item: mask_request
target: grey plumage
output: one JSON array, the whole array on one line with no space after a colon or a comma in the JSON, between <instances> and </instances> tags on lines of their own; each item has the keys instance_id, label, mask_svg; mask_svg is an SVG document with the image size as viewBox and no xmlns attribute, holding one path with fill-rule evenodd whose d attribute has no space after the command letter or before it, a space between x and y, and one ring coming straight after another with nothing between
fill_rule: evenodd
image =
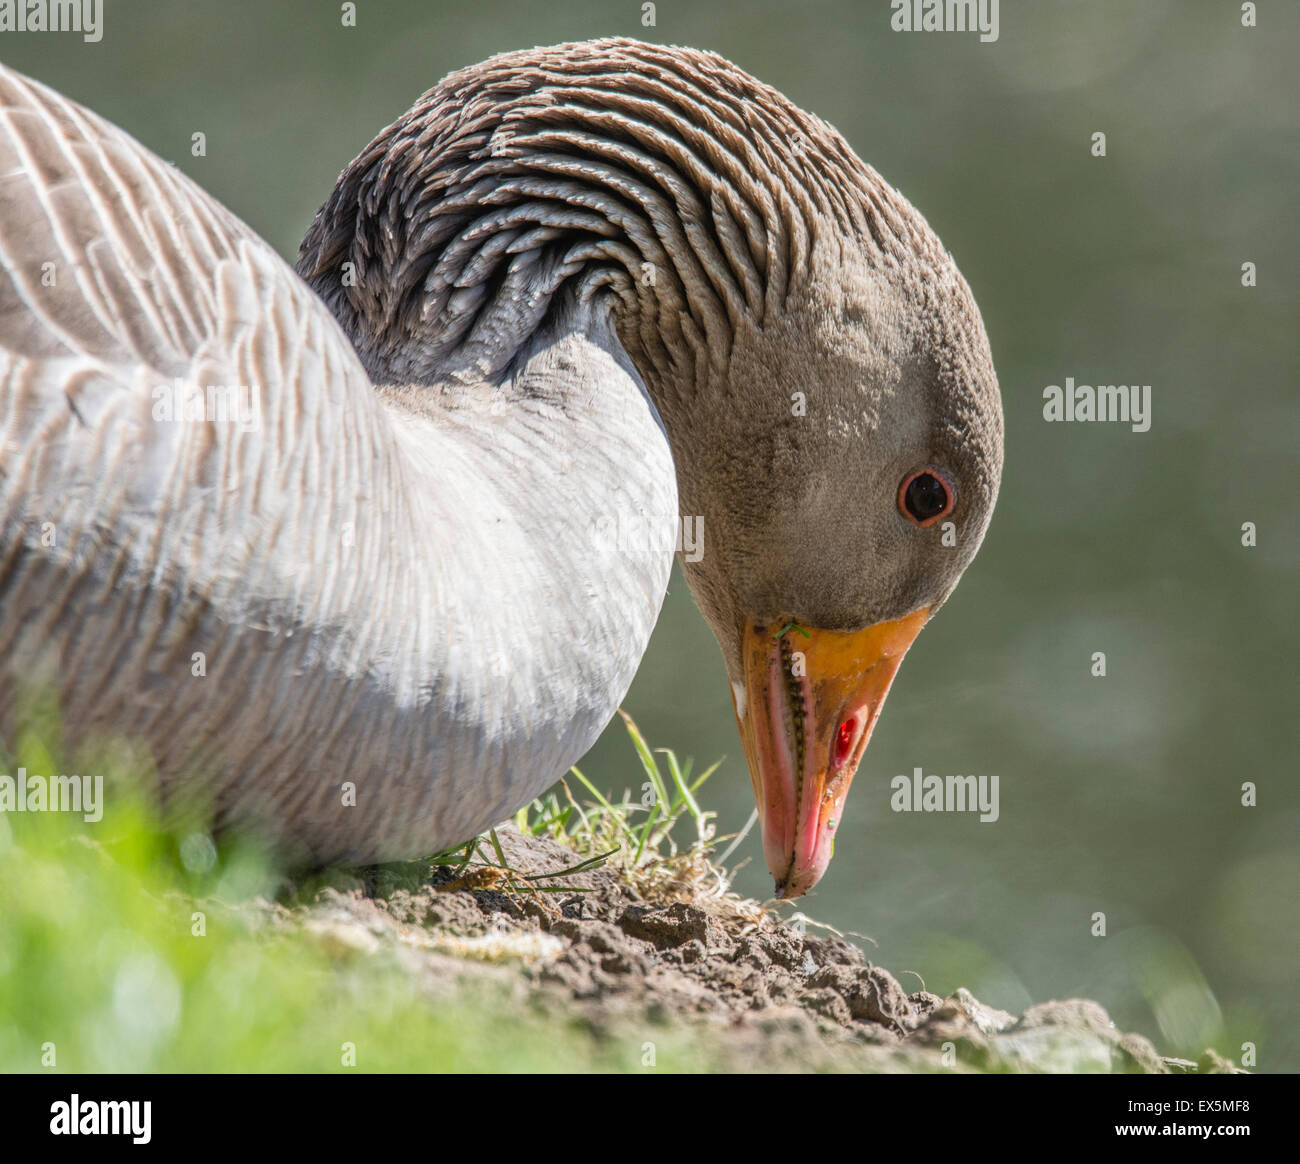
<instances>
[{"instance_id":1,"label":"grey plumage","mask_svg":"<svg viewBox=\"0 0 1300 1164\"><path fill-rule=\"evenodd\" d=\"M944 601L977 549L994 506L1001 469L1002 425L997 383L978 309L954 262L918 213L851 150L834 129L714 54L616 39L510 53L450 75L371 142L345 170L303 242L297 268L335 313L377 382L421 381L500 366L562 285L587 296L607 287L619 339L644 378L673 445L682 513L702 517L710 549L686 574L736 676L735 613L796 616L815 625L852 628ZM893 496L902 473L935 453L961 478L956 552L898 526ZM513 308L520 286L536 297L525 312ZM792 417L795 392L808 401L808 418ZM351 263L356 285L342 285L343 263Z\"/></svg>"},{"instance_id":2,"label":"grey plumage","mask_svg":"<svg viewBox=\"0 0 1300 1164\"><path fill-rule=\"evenodd\" d=\"M72 741L120 733L148 743L168 792L199 783L216 797L221 819L254 820L319 861L413 856L469 837L543 790L588 748L627 690L664 596L676 513L704 517L705 557L686 571L736 681L740 621L791 617L846 630L944 601L977 548L994 503L1001 462L1001 416L988 346L970 291L920 216L823 123L713 54L613 40L509 54L448 76L350 164L304 239L296 276L247 228L125 134L34 82L0 71L0 658L0 719L11 726L18 688L35 674L55 681ZM903 471L938 460L959 480L955 549L900 524L893 500ZM176 381L254 387L259 425L157 421L157 389ZM609 529L649 529L654 548L611 545ZM343 782L357 783L357 808L342 807Z\"/></svg>"}]
</instances>

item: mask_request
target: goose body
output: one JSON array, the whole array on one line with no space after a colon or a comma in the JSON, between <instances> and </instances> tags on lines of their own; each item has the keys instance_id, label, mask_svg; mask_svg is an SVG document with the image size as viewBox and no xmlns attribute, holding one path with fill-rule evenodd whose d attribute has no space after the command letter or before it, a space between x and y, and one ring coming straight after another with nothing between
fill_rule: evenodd
<instances>
[{"instance_id":1,"label":"goose body","mask_svg":"<svg viewBox=\"0 0 1300 1164\"><path fill-rule=\"evenodd\" d=\"M968 288L921 218L822 123L714 55L615 40L509 54L445 78L349 165L303 241L296 274L254 233L122 131L37 83L0 69L0 727L11 730L29 687L53 685L70 745L121 735L149 747L167 799L201 790L223 823L250 823L315 862L413 857L473 836L544 790L589 748L628 690L665 594L679 512L701 521L704 553L686 574L726 658L778 892L802 893L823 871L840 804L903 651L973 557L991 512L1001 463L1001 419L988 345ZM955 492L956 548L908 521L899 479L926 465Z\"/></svg>"}]
</instances>

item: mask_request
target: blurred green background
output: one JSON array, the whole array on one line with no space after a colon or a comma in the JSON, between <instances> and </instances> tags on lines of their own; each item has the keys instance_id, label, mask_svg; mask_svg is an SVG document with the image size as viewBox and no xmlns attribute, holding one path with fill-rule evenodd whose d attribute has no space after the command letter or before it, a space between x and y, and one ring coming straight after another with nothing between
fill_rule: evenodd
<instances>
[{"instance_id":1,"label":"blurred green background","mask_svg":"<svg viewBox=\"0 0 1300 1164\"><path fill-rule=\"evenodd\" d=\"M178 164L288 257L344 164L442 74L507 49L615 34L715 49L830 122L925 214L958 261L984 313L1003 390L1008 435L1001 501L984 548L959 590L909 655L857 779L829 876L801 906L812 916L875 940L874 958L915 988L910 969L941 993L965 984L987 1002L1014 1010L1056 996L1096 997L1122 1026L1145 1031L1168 1053L1214 1045L1235 1060L1254 1042L1259 1071L1300 1070L1297 983L1300 960L1300 804L1294 758L1296 615L1297 310L1300 6L1262 2L1258 30L1243 30L1236 2L1003 2L997 43L968 34L894 34L888 1L658 3L655 28L642 28L640 2L360 2L356 29L342 28L336 2L120 4L108 2L102 43L50 33L0 36L3 60L87 104ZM627 706L652 742L726 765L706 790L726 829L740 828L753 806L720 657L679 576ZM1081 382L1152 384L1152 430L1043 422L1041 390L1069 375ZM934 774L998 774L1001 820L889 812L889 779L919 766ZM613 726L582 767L598 784L637 785L621 726ZM757 839L748 838L737 889L764 898L771 890ZM1257 523L1259 546L1240 546L1241 522ZM190 157L190 134L207 133L207 158ZM1258 808L1241 807L1243 781L1258 784ZM1093 132L1107 133L1108 157L1090 156ZM1092 652L1107 653L1107 677L1090 676ZM1258 287L1241 287L1244 261L1258 264ZM1095 911L1106 913L1108 937L1090 935Z\"/></svg>"}]
</instances>

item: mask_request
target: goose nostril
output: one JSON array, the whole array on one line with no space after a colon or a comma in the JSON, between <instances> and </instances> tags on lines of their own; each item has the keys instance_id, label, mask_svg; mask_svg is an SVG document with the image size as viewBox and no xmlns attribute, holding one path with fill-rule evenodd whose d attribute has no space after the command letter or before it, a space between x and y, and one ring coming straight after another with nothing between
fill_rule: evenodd
<instances>
[{"instance_id":1,"label":"goose nostril","mask_svg":"<svg viewBox=\"0 0 1300 1164\"><path fill-rule=\"evenodd\" d=\"M856 716L850 716L840 724L836 734L833 752L833 768L837 769L842 767L847 761L850 756L858 734L858 721Z\"/></svg>"}]
</instances>

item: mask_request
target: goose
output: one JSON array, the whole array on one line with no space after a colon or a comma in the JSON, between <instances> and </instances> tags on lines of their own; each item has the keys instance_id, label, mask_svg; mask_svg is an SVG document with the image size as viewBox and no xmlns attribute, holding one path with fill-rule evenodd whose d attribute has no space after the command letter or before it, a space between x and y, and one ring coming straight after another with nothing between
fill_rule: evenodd
<instances>
[{"instance_id":1,"label":"goose","mask_svg":"<svg viewBox=\"0 0 1300 1164\"><path fill-rule=\"evenodd\" d=\"M0 73L0 724L11 733L31 690L55 691L65 748L121 737L146 749L163 806L205 803L215 827L256 829L296 860L362 864L418 857L470 839L542 793L587 751L626 695L659 612L686 521L697 552L680 554L692 596L721 648L777 897L805 894L825 872L848 789L904 654L974 558L995 505L1002 464L1002 408L987 336L970 289L925 220L826 124L713 52L608 39L507 53L446 76L348 163L302 241L295 272L246 225L124 132L46 87L5 68Z\"/></svg>"}]
</instances>

